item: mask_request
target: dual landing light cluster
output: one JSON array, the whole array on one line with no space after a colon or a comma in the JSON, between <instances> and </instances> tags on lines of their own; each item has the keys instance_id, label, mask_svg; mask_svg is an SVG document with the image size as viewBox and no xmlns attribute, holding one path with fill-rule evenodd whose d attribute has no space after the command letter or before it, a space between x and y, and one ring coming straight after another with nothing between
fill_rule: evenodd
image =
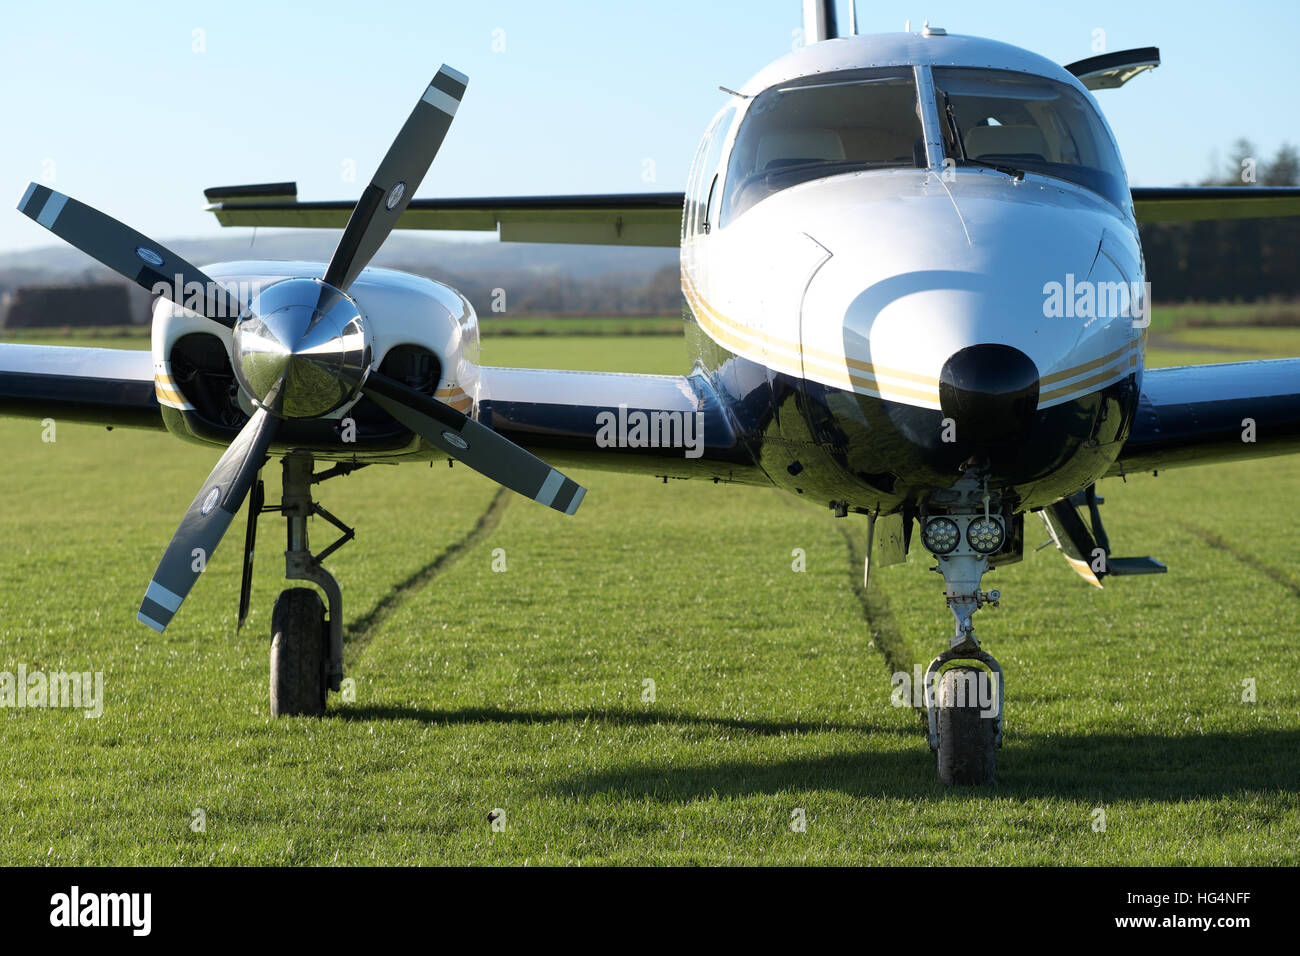
<instances>
[{"instance_id":1,"label":"dual landing light cluster","mask_svg":"<svg viewBox=\"0 0 1300 956\"><path fill-rule=\"evenodd\" d=\"M971 516L936 516L926 519L921 532L923 545L934 555L946 555L956 550L962 539L962 529L959 522L966 523L965 533L966 543L977 553L987 555L995 553L1001 549L1006 539L1005 528L999 516L986 514Z\"/></svg>"}]
</instances>

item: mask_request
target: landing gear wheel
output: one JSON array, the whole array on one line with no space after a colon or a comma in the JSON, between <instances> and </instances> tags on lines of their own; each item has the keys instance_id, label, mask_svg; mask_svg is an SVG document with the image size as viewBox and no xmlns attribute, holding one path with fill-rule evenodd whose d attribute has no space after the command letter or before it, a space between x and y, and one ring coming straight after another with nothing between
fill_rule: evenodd
<instances>
[{"instance_id":1,"label":"landing gear wheel","mask_svg":"<svg viewBox=\"0 0 1300 956\"><path fill-rule=\"evenodd\" d=\"M326 693L326 666L328 659L328 634L324 605L317 593L309 588L293 588L281 592L275 604L272 620L272 639L270 651L270 707L273 716L321 716L325 713Z\"/></svg>"},{"instance_id":2,"label":"landing gear wheel","mask_svg":"<svg viewBox=\"0 0 1300 956\"><path fill-rule=\"evenodd\" d=\"M937 753L938 776L943 783L950 786L990 786L995 783L999 717L986 713L975 690L979 681L988 678L984 671L974 668L953 667L943 672L935 688L937 727L939 738Z\"/></svg>"}]
</instances>

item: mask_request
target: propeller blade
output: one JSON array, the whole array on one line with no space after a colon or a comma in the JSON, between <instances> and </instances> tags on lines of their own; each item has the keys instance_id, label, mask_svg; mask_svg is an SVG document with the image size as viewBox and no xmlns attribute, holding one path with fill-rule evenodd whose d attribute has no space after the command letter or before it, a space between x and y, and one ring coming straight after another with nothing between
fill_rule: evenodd
<instances>
[{"instance_id":1,"label":"propeller blade","mask_svg":"<svg viewBox=\"0 0 1300 956\"><path fill-rule=\"evenodd\" d=\"M403 126L354 209L324 276L324 282L345 292L382 245L415 193L440 147L466 89L469 78L444 64L435 76Z\"/></svg>"},{"instance_id":2,"label":"propeller blade","mask_svg":"<svg viewBox=\"0 0 1300 956\"><path fill-rule=\"evenodd\" d=\"M170 542L149 585L138 614L138 620L161 633L169 623L218 546L263 465L277 422L264 408L258 408L218 462L190 506Z\"/></svg>"},{"instance_id":3,"label":"propeller blade","mask_svg":"<svg viewBox=\"0 0 1300 956\"><path fill-rule=\"evenodd\" d=\"M239 300L197 267L140 233L94 208L46 187L31 182L18 206L18 210L67 242L143 288L163 295L180 306L191 309L228 327L233 327L242 310Z\"/></svg>"},{"instance_id":4,"label":"propeller blade","mask_svg":"<svg viewBox=\"0 0 1300 956\"><path fill-rule=\"evenodd\" d=\"M363 392L398 421L453 457L496 482L565 514L574 514L586 493L583 487L498 433L453 408L380 373L371 372L362 386Z\"/></svg>"}]
</instances>

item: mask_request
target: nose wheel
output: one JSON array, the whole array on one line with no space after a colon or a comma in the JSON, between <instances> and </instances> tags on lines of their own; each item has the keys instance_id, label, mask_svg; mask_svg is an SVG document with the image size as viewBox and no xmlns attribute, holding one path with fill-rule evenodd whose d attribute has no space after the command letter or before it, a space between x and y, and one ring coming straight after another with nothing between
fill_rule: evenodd
<instances>
[{"instance_id":1,"label":"nose wheel","mask_svg":"<svg viewBox=\"0 0 1300 956\"><path fill-rule=\"evenodd\" d=\"M272 637L270 653L270 707L272 716L322 716L325 711L327 690L326 675L328 663L328 628L324 605L317 593L309 588L293 588L282 591L276 602L272 617Z\"/></svg>"},{"instance_id":2,"label":"nose wheel","mask_svg":"<svg viewBox=\"0 0 1300 956\"><path fill-rule=\"evenodd\" d=\"M342 599L340 584L322 565L323 560L354 537L354 532L312 499L312 485L351 472L364 465L340 464L316 474L312 455L296 451L284 457L281 505L263 507L259 489L251 503L241 598L240 624L246 616L251 588L253 545L259 511L280 511L287 523L286 574L287 579L308 581L320 589L297 587L281 591L272 614L270 661L270 708L273 716L321 716L325 713L327 693L341 689L343 670ZM318 554L311 553L306 522L313 516L322 517L341 532L340 537Z\"/></svg>"},{"instance_id":3,"label":"nose wheel","mask_svg":"<svg viewBox=\"0 0 1300 956\"><path fill-rule=\"evenodd\" d=\"M931 750L935 753L939 780L949 786L992 786L996 781L996 756L1002 740L1002 716L1003 682L1001 668L992 656L982 651L950 650L932 660L925 677L925 696Z\"/></svg>"}]
</instances>

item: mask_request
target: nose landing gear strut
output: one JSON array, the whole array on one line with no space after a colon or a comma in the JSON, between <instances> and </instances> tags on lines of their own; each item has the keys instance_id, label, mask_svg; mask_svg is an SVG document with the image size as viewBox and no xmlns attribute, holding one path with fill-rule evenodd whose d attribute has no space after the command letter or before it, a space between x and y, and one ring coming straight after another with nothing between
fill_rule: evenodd
<instances>
[{"instance_id":1,"label":"nose landing gear strut","mask_svg":"<svg viewBox=\"0 0 1300 956\"><path fill-rule=\"evenodd\" d=\"M324 715L328 690L340 691L343 674L342 595L338 582L322 565L323 560L353 538L355 532L313 500L312 486L335 476L347 474L365 465L341 464L315 474L313 455L296 451L283 457L283 486L280 506L263 506L260 481L251 499L241 599L240 625L247 614L257 516L260 511L279 511L287 523L286 578L314 583L325 594L325 603L313 588L286 588L277 598L272 615L270 662L270 700L272 716ZM307 523L311 516L320 516L340 531L340 537L316 555L310 552Z\"/></svg>"},{"instance_id":2,"label":"nose landing gear strut","mask_svg":"<svg viewBox=\"0 0 1300 956\"><path fill-rule=\"evenodd\" d=\"M1008 533L996 500L978 480L965 476L951 490L931 498L931 505L942 505L945 513L922 515L922 542L938 561L936 568L944 577L946 602L956 621L948 650L936 657L925 671L924 686L930 748L936 755L939 780L948 785L993 785L996 774L996 753L1002 742L1003 676L997 660L981 649L974 630L973 614L985 604L999 605L1000 592L980 590L981 577L990 569L989 557L1001 549Z\"/></svg>"}]
</instances>

